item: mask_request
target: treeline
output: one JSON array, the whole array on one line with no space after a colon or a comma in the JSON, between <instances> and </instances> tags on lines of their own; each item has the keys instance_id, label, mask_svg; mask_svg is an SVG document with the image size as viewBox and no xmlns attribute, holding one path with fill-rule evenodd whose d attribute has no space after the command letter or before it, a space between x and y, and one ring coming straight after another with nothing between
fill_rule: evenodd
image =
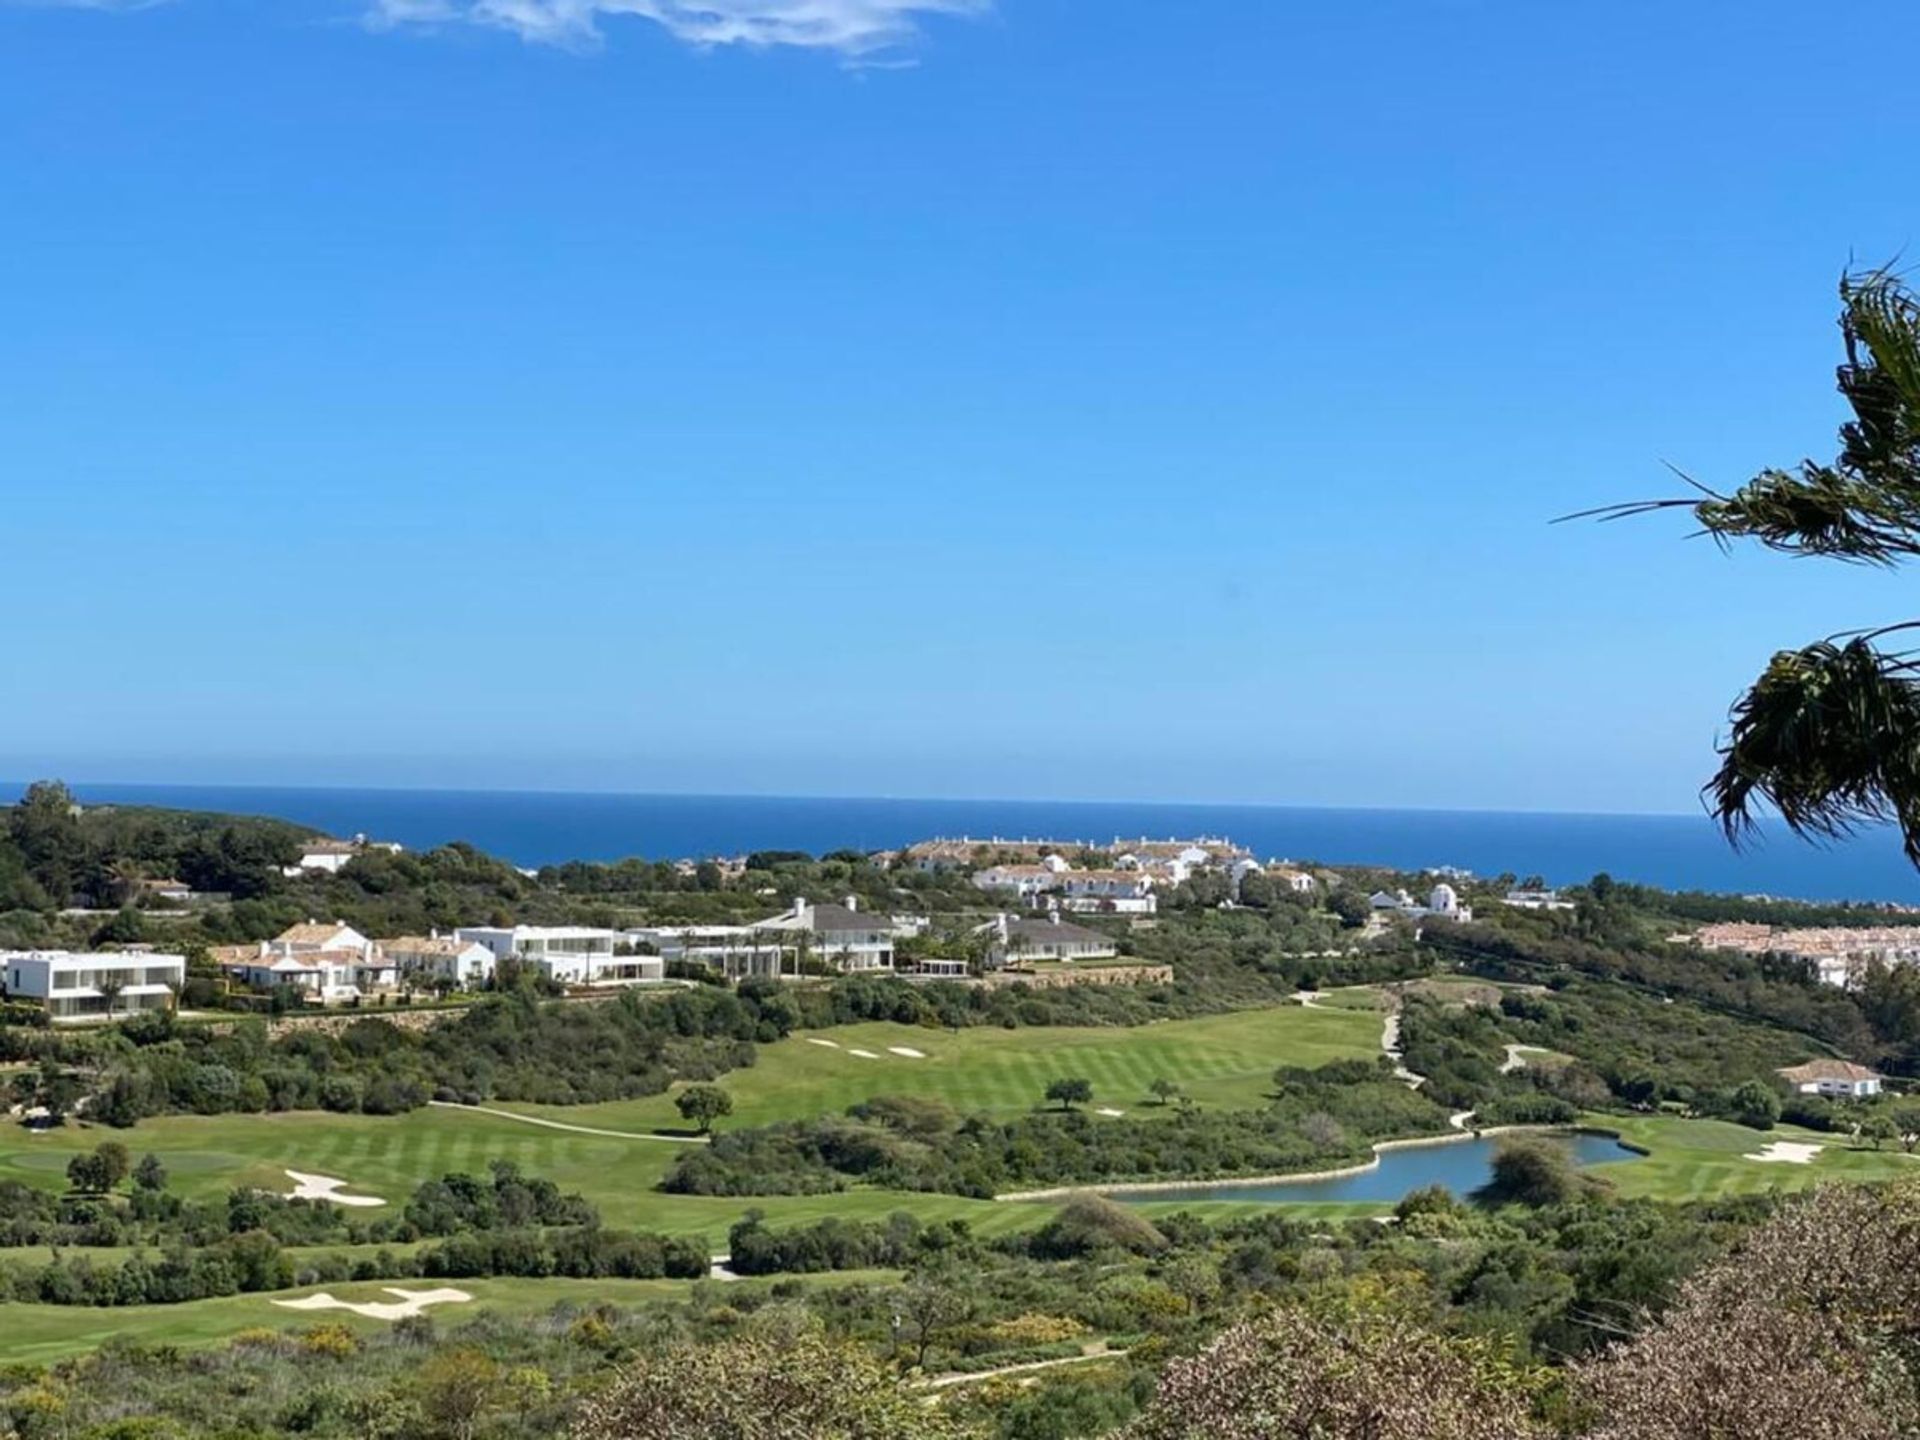
<instances>
[{"instance_id":1,"label":"treeline","mask_svg":"<svg viewBox=\"0 0 1920 1440\"><path fill-rule=\"evenodd\" d=\"M1650 948L1618 939L1602 943L1554 933L1522 933L1518 930L1475 924L1427 926L1420 945L1472 974L1494 980L1564 985L1570 975L1620 982L1657 996L1689 998L1703 1009L1755 1021L1811 1037L1843 1053L1872 1056L1892 1037L1877 1035L1856 997L1836 987L1814 984L1803 963L1701 949L1688 945L1666 945Z\"/></svg>"},{"instance_id":2,"label":"treeline","mask_svg":"<svg viewBox=\"0 0 1920 1440\"><path fill-rule=\"evenodd\" d=\"M1676 1104L1704 1113L1748 1120L1756 1110L1749 1085L1771 1094L1779 1086L1775 1071L1815 1053L1805 1037L1754 1022L1742 1022L1683 1000L1669 1001L1623 986L1562 975L1557 989L1506 991L1497 1006L1449 1006L1414 995L1404 999L1401 1022L1402 1054L1408 1067L1427 1077L1425 1092L1449 1107L1475 1110L1478 1124L1565 1123L1584 1110ZM1502 1071L1508 1043L1531 1046L1566 1058L1534 1057L1515 1070Z\"/></svg>"},{"instance_id":3,"label":"treeline","mask_svg":"<svg viewBox=\"0 0 1920 1440\"><path fill-rule=\"evenodd\" d=\"M857 1183L985 1198L1008 1190L1143 1179L1192 1178L1311 1170L1365 1161L1372 1141L1442 1131L1447 1111L1395 1079L1382 1063L1349 1060L1312 1070L1282 1069L1270 1104L1263 1110L1234 1112L1185 1109L1164 1119L1096 1118L1076 1110L1047 1111L1004 1120L977 1114L963 1118L942 1102L914 1097L879 1097L851 1108L845 1115L729 1132L680 1156L661 1185L676 1194L741 1195L827 1193Z\"/></svg>"},{"instance_id":4,"label":"treeline","mask_svg":"<svg viewBox=\"0 0 1920 1440\"><path fill-rule=\"evenodd\" d=\"M139 807L80 807L69 789L55 781L30 785L20 801L0 814L0 912L50 912L74 906L111 909L139 901L144 878L178 879L200 890L250 897L272 889L282 867L298 859L298 843L312 833L307 828L278 820Z\"/></svg>"},{"instance_id":5,"label":"treeline","mask_svg":"<svg viewBox=\"0 0 1920 1440\"><path fill-rule=\"evenodd\" d=\"M966 1245L969 1234L966 1222L927 1223L908 1212L895 1212L882 1221L861 1221L831 1217L813 1224L776 1231L766 1226L762 1212L750 1211L729 1230L729 1270L746 1276L884 1268L901 1269Z\"/></svg>"},{"instance_id":6,"label":"treeline","mask_svg":"<svg viewBox=\"0 0 1920 1440\"><path fill-rule=\"evenodd\" d=\"M399 1216L363 1223L329 1202L292 1199L253 1189L234 1190L221 1202L184 1202L169 1192L164 1171L151 1156L134 1169L131 1196L114 1193L128 1169L112 1141L89 1156L76 1157L71 1173L102 1183L102 1191L57 1196L0 1181L0 1235L9 1246L51 1246L56 1258L40 1266L0 1266L0 1297L38 1303L106 1306L173 1303L336 1280L410 1277L551 1276L590 1279L698 1278L708 1273L710 1259L703 1246L683 1238L605 1229L593 1205L543 1179L526 1177L510 1162L494 1161L486 1178L455 1173L419 1186ZM295 1259L288 1248L336 1244L381 1248L371 1255ZM67 1245L126 1246L132 1252L118 1262L58 1253ZM424 1239L441 1241L409 1253L389 1249Z\"/></svg>"}]
</instances>

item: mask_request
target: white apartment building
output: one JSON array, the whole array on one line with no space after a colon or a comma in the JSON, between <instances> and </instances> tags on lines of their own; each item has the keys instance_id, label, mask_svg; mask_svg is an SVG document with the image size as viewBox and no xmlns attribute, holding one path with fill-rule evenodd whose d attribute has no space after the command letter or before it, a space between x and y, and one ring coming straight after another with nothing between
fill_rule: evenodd
<instances>
[{"instance_id":1,"label":"white apartment building","mask_svg":"<svg viewBox=\"0 0 1920 1440\"><path fill-rule=\"evenodd\" d=\"M587 927L553 927L519 926L459 928L454 938L486 947L497 961L515 957L534 966L554 982L564 985L599 985L663 980L665 963L659 955L621 955L616 952L629 942L617 931Z\"/></svg>"},{"instance_id":2,"label":"white apartment building","mask_svg":"<svg viewBox=\"0 0 1920 1440\"><path fill-rule=\"evenodd\" d=\"M110 1018L137 1012L168 1009L174 993L185 983L186 961L181 955L139 951L111 952L15 951L0 953L0 976L4 981L7 998L40 1003L55 1022Z\"/></svg>"},{"instance_id":3,"label":"white apartment building","mask_svg":"<svg viewBox=\"0 0 1920 1440\"><path fill-rule=\"evenodd\" d=\"M1110 870L1071 870L1058 877L1058 887L1062 894L1061 909L1081 913L1153 914L1158 910L1154 877L1144 871Z\"/></svg>"}]
</instances>

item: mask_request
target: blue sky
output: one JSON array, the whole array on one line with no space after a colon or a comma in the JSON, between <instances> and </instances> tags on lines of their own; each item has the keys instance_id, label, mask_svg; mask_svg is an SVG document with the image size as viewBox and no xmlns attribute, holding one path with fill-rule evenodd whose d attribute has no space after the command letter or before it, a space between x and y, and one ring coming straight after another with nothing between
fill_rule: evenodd
<instances>
[{"instance_id":1,"label":"blue sky","mask_svg":"<svg viewBox=\"0 0 1920 1440\"><path fill-rule=\"evenodd\" d=\"M679 0L181 0L145 6L0 4L0 491L8 624L0 775L105 779L1152 799L1653 811L1690 809L1727 704L1774 647L1912 614L1912 582L1688 543L1683 522L1548 528L1563 510L1672 491L1663 459L1720 484L1831 447L1834 281L1844 263L1912 249L1919 100L1907 85L1857 83L1863 49L1912 54L1920 10L1869 0L1837 19L1806 3L1230 2Z\"/></svg>"}]
</instances>

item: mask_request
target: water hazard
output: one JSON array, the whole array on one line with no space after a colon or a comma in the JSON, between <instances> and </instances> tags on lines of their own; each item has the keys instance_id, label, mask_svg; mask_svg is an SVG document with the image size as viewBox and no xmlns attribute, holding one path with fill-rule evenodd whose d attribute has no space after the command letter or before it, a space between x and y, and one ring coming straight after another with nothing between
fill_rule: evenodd
<instances>
[{"instance_id":1,"label":"water hazard","mask_svg":"<svg viewBox=\"0 0 1920 1440\"><path fill-rule=\"evenodd\" d=\"M1219 1181L1179 1188L1118 1195L1114 1198L1138 1203L1225 1201L1278 1203L1333 1202L1396 1203L1408 1194L1438 1183L1462 1198L1489 1182L1498 1138L1478 1137L1455 1143L1387 1150L1380 1154L1376 1168L1331 1178L1252 1182ZM1587 1166L1635 1160L1642 1156L1610 1135L1584 1133L1555 1136L1553 1141L1569 1149L1578 1165Z\"/></svg>"}]
</instances>

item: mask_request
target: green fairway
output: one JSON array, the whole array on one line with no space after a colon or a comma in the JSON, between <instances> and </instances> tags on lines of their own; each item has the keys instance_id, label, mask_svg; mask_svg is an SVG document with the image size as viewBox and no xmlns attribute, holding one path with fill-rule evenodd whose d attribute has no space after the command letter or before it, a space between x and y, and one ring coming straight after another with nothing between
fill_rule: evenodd
<instances>
[{"instance_id":1,"label":"green fairway","mask_svg":"<svg viewBox=\"0 0 1920 1440\"><path fill-rule=\"evenodd\" d=\"M942 1030L878 1023L807 1033L759 1050L758 1064L720 1079L734 1100L731 1128L836 1113L877 1094L938 1096L962 1112L1017 1113L1040 1106L1048 1081L1062 1077L1087 1078L1093 1086L1093 1106L1135 1113L1151 1109L1150 1084L1157 1078L1172 1079L1199 1104L1236 1108L1257 1107L1270 1088L1271 1073L1280 1065L1315 1066L1379 1053L1379 1021L1363 1013L1285 1006L1128 1028L1047 1028ZM516 1111L570 1123L634 1131L682 1126L670 1095L578 1107L501 1106Z\"/></svg>"},{"instance_id":2,"label":"green fairway","mask_svg":"<svg viewBox=\"0 0 1920 1440\"><path fill-rule=\"evenodd\" d=\"M483 1279L454 1281L420 1280L337 1284L276 1293L231 1296L173 1306L95 1307L0 1304L0 1353L8 1362L45 1363L92 1350L110 1340L189 1347L218 1343L247 1330L298 1331L318 1325L342 1325L361 1333L378 1332L392 1323L340 1310L295 1311L273 1303L324 1292L347 1302L392 1302L385 1285L417 1291L450 1286L473 1296L472 1302L433 1306L426 1311L440 1327L455 1326L484 1312L524 1316L543 1314L559 1304L632 1306L655 1299L685 1296L692 1285L719 1282L534 1279ZM831 1275L795 1277L804 1285L894 1280L890 1272L841 1272ZM768 1280L733 1282L746 1291L775 1283Z\"/></svg>"},{"instance_id":3,"label":"green fairway","mask_svg":"<svg viewBox=\"0 0 1920 1440\"><path fill-rule=\"evenodd\" d=\"M1623 1140L1649 1152L1644 1159L1593 1167L1589 1173L1611 1182L1620 1196L1685 1201L1778 1190L1796 1191L1836 1180L1875 1181L1913 1173L1920 1161L1891 1146L1881 1151L1851 1148L1845 1137L1782 1126L1764 1133L1723 1121L1686 1119L1668 1115L1627 1117L1595 1115L1587 1118L1593 1126L1617 1132ZM1807 1164L1746 1158L1763 1152L1773 1142L1821 1146Z\"/></svg>"},{"instance_id":4,"label":"green fairway","mask_svg":"<svg viewBox=\"0 0 1920 1440\"><path fill-rule=\"evenodd\" d=\"M288 1193L288 1169L346 1179L349 1194L374 1195L398 1205L422 1182L453 1171L481 1174L496 1157L589 1198L611 1225L699 1236L719 1251L730 1225L754 1207L776 1224L804 1223L829 1216L879 1217L906 1208L928 1220L965 1219L986 1234L1039 1224L1053 1207L1003 1204L947 1196L868 1190L818 1196L720 1199L663 1195L656 1187L683 1145L655 1139L583 1134L465 1110L430 1108L391 1118L315 1113L152 1118L125 1132L75 1123L44 1134L0 1125L0 1176L60 1190L71 1156L110 1138L160 1156L180 1194L209 1197L241 1184ZM1313 1065L1375 1051L1378 1022L1370 1016L1282 1007L1132 1028L935 1031L885 1024L850 1026L761 1048L759 1064L723 1077L737 1107L729 1126L832 1113L878 1093L941 1095L963 1110L1020 1111L1039 1103L1047 1081L1063 1074L1093 1081L1096 1105L1141 1112L1150 1080L1166 1074L1204 1104L1257 1106L1277 1064ZM585 1107L502 1107L567 1124L638 1133L681 1124L668 1095ZM920 1050L923 1060L897 1055L891 1047Z\"/></svg>"},{"instance_id":5,"label":"green fairway","mask_svg":"<svg viewBox=\"0 0 1920 1440\"><path fill-rule=\"evenodd\" d=\"M152 1150L168 1166L177 1192L210 1197L242 1184L289 1194L288 1169L346 1179L351 1193L377 1196L399 1206L421 1182L455 1171L484 1174L489 1160L503 1158L592 1200L610 1225L699 1236L717 1251L724 1247L727 1228L748 1209L758 1207L779 1223L802 1223L832 1215L880 1216L907 1207L928 1219L966 1218L991 1234L1039 1222L1047 1211L954 1197L871 1191L824 1196L717 1199L664 1195L655 1188L680 1147L662 1142L577 1135L467 1111L432 1108L393 1118L298 1113L269 1116L167 1117L147 1121L127 1132L77 1124L36 1136L16 1126L0 1127L0 1177L61 1189L70 1156L111 1138L126 1143L136 1156ZM371 1219L390 1212L370 1209L360 1213Z\"/></svg>"}]
</instances>

